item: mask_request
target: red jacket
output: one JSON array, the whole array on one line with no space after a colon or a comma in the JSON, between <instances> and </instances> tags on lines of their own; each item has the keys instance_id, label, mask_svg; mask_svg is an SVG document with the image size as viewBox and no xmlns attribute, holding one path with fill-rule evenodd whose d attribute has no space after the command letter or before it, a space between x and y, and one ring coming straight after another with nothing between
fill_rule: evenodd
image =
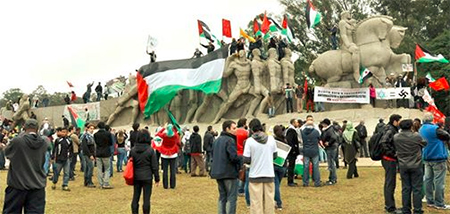
<instances>
[{"instance_id":1,"label":"red jacket","mask_svg":"<svg viewBox=\"0 0 450 214\"><path fill-rule=\"evenodd\" d=\"M237 149L237 153L240 157L241 156L243 155L244 147L244 143L245 141L248 137L248 131L243 128L238 128L236 132L236 137Z\"/></svg>"}]
</instances>

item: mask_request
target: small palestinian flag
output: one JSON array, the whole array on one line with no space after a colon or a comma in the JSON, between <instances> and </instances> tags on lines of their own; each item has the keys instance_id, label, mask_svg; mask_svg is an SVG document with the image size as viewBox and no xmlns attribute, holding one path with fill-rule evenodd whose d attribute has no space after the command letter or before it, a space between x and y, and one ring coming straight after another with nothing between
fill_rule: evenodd
<instances>
[{"instance_id":1,"label":"small palestinian flag","mask_svg":"<svg viewBox=\"0 0 450 214\"><path fill-rule=\"evenodd\" d=\"M442 54L436 55L434 55L430 52L417 43L416 45L415 56L415 60L419 63L424 63L437 62L444 63L448 63L450 62L441 55Z\"/></svg>"},{"instance_id":2,"label":"small palestinian flag","mask_svg":"<svg viewBox=\"0 0 450 214\"><path fill-rule=\"evenodd\" d=\"M292 42L293 38L294 40L294 35L292 30L288 24L289 23L288 20L287 16L285 15L283 19L282 26L282 30L281 34L287 38L289 42Z\"/></svg>"},{"instance_id":3,"label":"small palestinian flag","mask_svg":"<svg viewBox=\"0 0 450 214\"><path fill-rule=\"evenodd\" d=\"M307 24L309 28L313 28L319 24L321 20L321 15L319 12L318 13L310 0L307 0L306 12L305 10Z\"/></svg>"},{"instance_id":4,"label":"small palestinian flag","mask_svg":"<svg viewBox=\"0 0 450 214\"><path fill-rule=\"evenodd\" d=\"M159 110L173 99L178 91L185 89L196 90L201 91L206 94L218 93L221 87L221 84L225 62L228 55L228 46L225 46L203 57L190 59L157 62L142 66L137 73L137 80L138 96L140 108L146 118Z\"/></svg>"},{"instance_id":5,"label":"small palestinian flag","mask_svg":"<svg viewBox=\"0 0 450 214\"><path fill-rule=\"evenodd\" d=\"M256 36L262 35L260 36L264 35L263 34L260 29L261 28L260 24L257 20L256 17L253 22L253 34Z\"/></svg>"},{"instance_id":6,"label":"small palestinian flag","mask_svg":"<svg viewBox=\"0 0 450 214\"><path fill-rule=\"evenodd\" d=\"M360 76L359 81L358 79L359 84L363 84L365 80L373 76L373 73L372 75L371 71L364 67L361 67L360 70Z\"/></svg>"},{"instance_id":7,"label":"small palestinian flag","mask_svg":"<svg viewBox=\"0 0 450 214\"><path fill-rule=\"evenodd\" d=\"M70 115L71 123L72 124L74 124L76 128L80 128L82 133L84 131L85 123L85 121L81 118L80 117L74 109L69 105L68 107L67 105L67 109Z\"/></svg>"},{"instance_id":8,"label":"small palestinian flag","mask_svg":"<svg viewBox=\"0 0 450 214\"><path fill-rule=\"evenodd\" d=\"M425 77L430 81L428 82L433 82L436 80L431 76L432 75L428 72L426 76Z\"/></svg>"},{"instance_id":9,"label":"small palestinian flag","mask_svg":"<svg viewBox=\"0 0 450 214\"><path fill-rule=\"evenodd\" d=\"M201 45L202 44L208 44L208 42L213 42L211 43L218 45L220 48L221 44L220 42L216 37L216 36L212 34L210 29L203 21L199 20L198 21L198 28L200 40Z\"/></svg>"}]
</instances>

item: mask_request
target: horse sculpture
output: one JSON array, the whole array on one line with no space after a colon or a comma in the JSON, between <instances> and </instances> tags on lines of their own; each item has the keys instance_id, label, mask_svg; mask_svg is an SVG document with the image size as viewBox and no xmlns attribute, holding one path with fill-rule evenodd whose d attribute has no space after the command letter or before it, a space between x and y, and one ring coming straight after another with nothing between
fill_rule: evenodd
<instances>
[{"instance_id":1,"label":"horse sculpture","mask_svg":"<svg viewBox=\"0 0 450 214\"><path fill-rule=\"evenodd\" d=\"M371 71L373 75L371 82L376 86L384 85L385 81L386 73L401 73L401 64L406 64L411 62L411 57L407 54L402 54L398 55L392 52L391 48L397 48L403 39L406 28L393 25L392 18L388 16L373 16L358 23L353 34L355 43L359 47L360 61L361 65ZM349 81L353 79L358 81L360 76L359 72L353 72L351 59L351 55L348 51L340 50L331 50L320 55L317 59L313 61L309 69L310 74L314 72L320 77L326 80L328 86L332 86L341 81Z\"/></svg>"}]
</instances>

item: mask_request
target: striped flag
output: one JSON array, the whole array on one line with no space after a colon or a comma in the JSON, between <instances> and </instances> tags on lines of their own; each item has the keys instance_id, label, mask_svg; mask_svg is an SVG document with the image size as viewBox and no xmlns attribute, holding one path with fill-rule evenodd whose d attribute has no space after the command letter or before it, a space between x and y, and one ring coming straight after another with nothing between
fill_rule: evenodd
<instances>
[{"instance_id":1,"label":"striped flag","mask_svg":"<svg viewBox=\"0 0 450 214\"><path fill-rule=\"evenodd\" d=\"M277 157L274 161L274 164L280 166L281 168L284 164L290 151L291 147L288 145L282 142L278 141L276 141L277 147Z\"/></svg>"},{"instance_id":2,"label":"striped flag","mask_svg":"<svg viewBox=\"0 0 450 214\"><path fill-rule=\"evenodd\" d=\"M210 29L203 21L199 20L197 20L198 22L198 28L200 39L200 43L203 44L207 44L208 42L212 42L212 43L217 45L220 47L221 47L221 43L220 42L215 35L212 34Z\"/></svg>"},{"instance_id":3,"label":"striped flag","mask_svg":"<svg viewBox=\"0 0 450 214\"><path fill-rule=\"evenodd\" d=\"M425 77L430 81L428 82L433 82L436 80L431 76L430 72L428 72Z\"/></svg>"},{"instance_id":4,"label":"striped flag","mask_svg":"<svg viewBox=\"0 0 450 214\"><path fill-rule=\"evenodd\" d=\"M438 62L443 63L448 63L450 62L441 55L442 54L435 55L430 52L417 43L416 45L415 56L415 60L420 63Z\"/></svg>"},{"instance_id":5,"label":"striped flag","mask_svg":"<svg viewBox=\"0 0 450 214\"><path fill-rule=\"evenodd\" d=\"M363 84L365 80L373 76L373 75L370 70L369 70L366 68L362 66L360 69L360 76L358 82L359 84Z\"/></svg>"},{"instance_id":6,"label":"striped flag","mask_svg":"<svg viewBox=\"0 0 450 214\"><path fill-rule=\"evenodd\" d=\"M309 28L313 28L319 24L321 20L321 14L318 12L317 11L310 0L307 0L306 12L305 10L307 24Z\"/></svg>"},{"instance_id":7,"label":"striped flag","mask_svg":"<svg viewBox=\"0 0 450 214\"><path fill-rule=\"evenodd\" d=\"M201 91L207 94L216 93L220 90L224 67L226 58L228 55L228 47L223 47L206 55L205 57L189 59L157 62L142 66L137 74L137 79L138 97L141 110L146 118L158 111L165 105L170 102L179 90L188 89Z\"/></svg>"},{"instance_id":8,"label":"striped flag","mask_svg":"<svg viewBox=\"0 0 450 214\"><path fill-rule=\"evenodd\" d=\"M80 117L77 113L71 106L67 106L67 109L70 115L71 123L72 124L76 127L81 129L81 132L85 131L84 130L85 125L85 121L81 118Z\"/></svg>"}]
</instances>

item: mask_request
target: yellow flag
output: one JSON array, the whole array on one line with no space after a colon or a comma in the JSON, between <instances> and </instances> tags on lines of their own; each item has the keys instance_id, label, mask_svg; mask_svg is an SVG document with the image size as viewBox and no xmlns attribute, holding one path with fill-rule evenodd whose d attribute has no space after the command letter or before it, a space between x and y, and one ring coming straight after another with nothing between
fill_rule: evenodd
<instances>
[{"instance_id":1,"label":"yellow flag","mask_svg":"<svg viewBox=\"0 0 450 214\"><path fill-rule=\"evenodd\" d=\"M257 41L252 37L247 34L246 34L244 30L243 31L241 27L240 29L240 35L245 38L249 40L249 41L253 43Z\"/></svg>"}]
</instances>

